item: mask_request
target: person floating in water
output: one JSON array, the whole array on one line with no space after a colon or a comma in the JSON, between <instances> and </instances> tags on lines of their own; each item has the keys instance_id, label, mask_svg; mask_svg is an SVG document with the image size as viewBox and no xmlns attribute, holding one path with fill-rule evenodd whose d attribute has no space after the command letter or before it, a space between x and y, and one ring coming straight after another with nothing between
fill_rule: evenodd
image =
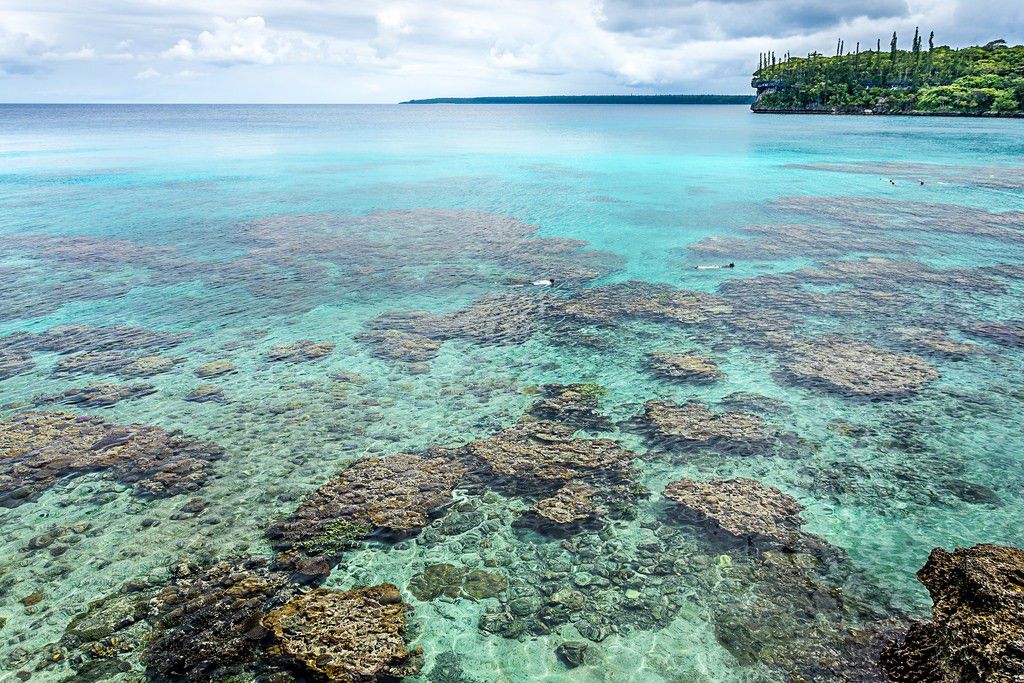
<instances>
[{"instance_id":1,"label":"person floating in water","mask_svg":"<svg viewBox=\"0 0 1024 683\"><path fill-rule=\"evenodd\" d=\"M551 279L542 279L531 282L533 286L553 286L555 282Z\"/></svg>"},{"instance_id":2,"label":"person floating in water","mask_svg":"<svg viewBox=\"0 0 1024 683\"><path fill-rule=\"evenodd\" d=\"M700 270L723 269L727 269L736 267L734 263L730 262L729 264L725 265L706 265L696 266L695 269Z\"/></svg>"}]
</instances>

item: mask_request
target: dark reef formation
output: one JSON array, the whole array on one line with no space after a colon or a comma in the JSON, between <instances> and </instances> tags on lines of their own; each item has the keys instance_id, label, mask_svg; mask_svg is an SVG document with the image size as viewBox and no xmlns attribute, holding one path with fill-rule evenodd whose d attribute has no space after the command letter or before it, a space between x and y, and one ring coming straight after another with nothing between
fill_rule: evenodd
<instances>
[{"instance_id":1,"label":"dark reef formation","mask_svg":"<svg viewBox=\"0 0 1024 683\"><path fill-rule=\"evenodd\" d=\"M155 426L114 424L97 417L87 417L57 411L24 413L0 422L0 505L14 507L34 498L59 479L98 471L107 472L118 481L134 485L137 494L167 496L200 488L211 473L211 464L222 457L224 451L215 444L196 440L176 431L169 432Z\"/></svg>"},{"instance_id":2,"label":"dark reef formation","mask_svg":"<svg viewBox=\"0 0 1024 683\"><path fill-rule=\"evenodd\" d=\"M931 621L914 623L902 639L889 645L883 652L882 663L891 680L901 682L958 683L964 681L987 681L993 683L1007 683L1024 680L1024 549L981 544L970 548L959 548L951 553L941 548L934 549L917 575L929 592L933 602Z\"/></svg>"}]
</instances>

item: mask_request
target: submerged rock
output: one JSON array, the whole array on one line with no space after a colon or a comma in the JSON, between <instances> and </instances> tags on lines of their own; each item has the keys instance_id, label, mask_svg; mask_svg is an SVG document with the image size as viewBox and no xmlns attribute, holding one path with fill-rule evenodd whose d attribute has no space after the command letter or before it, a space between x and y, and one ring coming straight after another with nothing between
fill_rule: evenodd
<instances>
[{"instance_id":1,"label":"submerged rock","mask_svg":"<svg viewBox=\"0 0 1024 683\"><path fill-rule=\"evenodd\" d=\"M541 389L542 397L528 409L530 414L540 419L557 421L584 428L599 430L611 428L611 421L599 412L600 399L607 392L602 386L595 384L572 384L568 385L548 384Z\"/></svg>"},{"instance_id":2,"label":"submerged rock","mask_svg":"<svg viewBox=\"0 0 1024 683\"><path fill-rule=\"evenodd\" d=\"M975 325L968 330L971 335L1005 346L1019 348L1024 347L1024 321L990 321Z\"/></svg>"},{"instance_id":3,"label":"submerged rock","mask_svg":"<svg viewBox=\"0 0 1024 683\"><path fill-rule=\"evenodd\" d=\"M300 340L295 342L277 345L268 350L265 355L267 359L271 361L300 362L318 360L331 354L336 346L331 342L307 340Z\"/></svg>"},{"instance_id":4,"label":"submerged rock","mask_svg":"<svg viewBox=\"0 0 1024 683\"><path fill-rule=\"evenodd\" d=\"M753 447L769 445L772 440L765 420L759 416L737 411L714 413L701 401L691 401L682 405L667 401L648 401L639 420L656 436L672 444L698 445L703 444L724 444L730 446Z\"/></svg>"},{"instance_id":5,"label":"submerged rock","mask_svg":"<svg viewBox=\"0 0 1024 683\"><path fill-rule=\"evenodd\" d=\"M452 492L461 480L464 470L460 464L443 458L425 458L404 454L395 454L383 459L365 457L358 460L307 497L289 518L271 527L267 533L279 548L301 550L309 554L337 555L359 538L378 531L401 535L416 531L428 523L431 515L452 502Z\"/></svg>"},{"instance_id":6,"label":"submerged rock","mask_svg":"<svg viewBox=\"0 0 1024 683\"><path fill-rule=\"evenodd\" d=\"M204 378L216 377L232 373L236 371L236 367L230 362L222 360L216 360L209 363L199 366L194 369L194 373L197 377Z\"/></svg>"},{"instance_id":7,"label":"submerged rock","mask_svg":"<svg viewBox=\"0 0 1024 683\"><path fill-rule=\"evenodd\" d=\"M720 379L725 376L709 356L697 354L660 351L649 354L650 363L654 372L660 376L675 380L699 382L710 382Z\"/></svg>"},{"instance_id":8,"label":"submerged rock","mask_svg":"<svg viewBox=\"0 0 1024 683\"><path fill-rule=\"evenodd\" d=\"M690 324L704 322L713 317L730 313L731 307L725 299L702 292L681 290L671 286L635 281L584 289L575 297L558 302L558 311L564 315L586 323L613 323L632 318L644 318L661 321Z\"/></svg>"},{"instance_id":9,"label":"submerged rock","mask_svg":"<svg viewBox=\"0 0 1024 683\"><path fill-rule=\"evenodd\" d=\"M215 444L196 440L176 431L169 432L155 426L114 424L97 417L87 417L59 411L25 413L0 422L0 505L13 507L33 498L61 478L104 470L120 481L134 485L137 494L164 496L198 489L209 476L212 462L223 456L223 450Z\"/></svg>"},{"instance_id":10,"label":"submerged rock","mask_svg":"<svg viewBox=\"0 0 1024 683\"><path fill-rule=\"evenodd\" d=\"M623 474L635 455L610 439L583 439L574 437L575 429L560 422L546 421L524 421L502 430L491 438L470 442L457 451L486 463L496 473L530 481L568 481L577 477L604 473Z\"/></svg>"},{"instance_id":11,"label":"submerged rock","mask_svg":"<svg viewBox=\"0 0 1024 683\"><path fill-rule=\"evenodd\" d=\"M441 346L441 342L418 334L396 330L369 330L356 336L357 340L366 343L371 347L373 355L382 358L410 363L418 363L428 361L436 357Z\"/></svg>"},{"instance_id":12,"label":"submerged rock","mask_svg":"<svg viewBox=\"0 0 1024 683\"><path fill-rule=\"evenodd\" d=\"M0 348L0 381L28 371L34 367L34 364L29 353L25 351L15 350L9 350Z\"/></svg>"},{"instance_id":13,"label":"submerged rock","mask_svg":"<svg viewBox=\"0 0 1024 683\"><path fill-rule=\"evenodd\" d=\"M837 337L827 337L809 342L798 340L789 341L788 357L782 362L785 370L796 379L822 385L831 390L850 395L884 397L916 392L939 377L938 371L923 359L916 356L882 349L865 342Z\"/></svg>"},{"instance_id":14,"label":"submerged rock","mask_svg":"<svg viewBox=\"0 0 1024 683\"><path fill-rule=\"evenodd\" d=\"M404 603L398 589L390 583L361 589L342 592L318 589L299 596L266 615L262 622L277 643L275 650L292 659L310 673L332 681L355 682L399 678L417 673L422 665L422 649L407 649L406 613L412 609Z\"/></svg>"},{"instance_id":15,"label":"submerged rock","mask_svg":"<svg viewBox=\"0 0 1024 683\"><path fill-rule=\"evenodd\" d=\"M155 393L156 389L153 385L146 383L137 383L129 385L122 385L94 383L83 387L73 388L54 395L36 397L33 401L35 405L42 405L52 403L62 403L87 407L106 407L124 400L140 398Z\"/></svg>"},{"instance_id":16,"label":"submerged rock","mask_svg":"<svg viewBox=\"0 0 1024 683\"><path fill-rule=\"evenodd\" d=\"M178 345L190 337L189 333L172 333L129 326L97 327L86 325L73 325L52 328L42 333L23 333L0 338L0 344L7 346L14 342L18 347L33 351L56 352L64 354L91 351L100 351L109 350L122 351L145 349L163 349Z\"/></svg>"},{"instance_id":17,"label":"submerged rock","mask_svg":"<svg viewBox=\"0 0 1024 683\"><path fill-rule=\"evenodd\" d=\"M585 520L603 512L600 506L595 502L594 497L597 492L595 488L586 484L577 482L569 482L553 495L538 502L531 508L532 512L545 519L556 524L565 525Z\"/></svg>"},{"instance_id":18,"label":"submerged rock","mask_svg":"<svg viewBox=\"0 0 1024 683\"><path fill-rule=\"evenodd\" d=\"M226 397L223 388L213 385L202 385L189 392L184 398L184 400L193 402L225 401Z\"/></svg>"},{"instance_id":19,"label":"submerged rock","mask_svg":"<svg viewBox=\"0 0 1024 683\"><path fill-rule=\"evenodd\" d=\"M951 553L941 548L933 550L927 562L916 575L929 592L933 602L932 621L913 623L902 641L891 643L883 652L881 662L892 681L907 682L957 683L963 681L986 681L1001 683L1024 680L1024 550L1002 546L982 544L967 548L959 548Z\"/></svg>"},{"instance_id":20,"label":"submerged rock","mask_svg":"<svg viewBox=\"0 0 1024 683\"><path fill-rule=\"evenodd\" d=\"M246 670L262 658L268 629L261 624L265 614L285 582L284 575L268 573L263 562L254 560L241 562L221 562L197 574L192 574L161 590L152 601L156 617L149 644L141 657L148 675L157 680L175 680L198 683L222 679Z\"/></svg>"},{"instance_id":21,"label":"submerged rock","mask_svg":"<svg viewBox=\"0 0 1024 683\"><path fill-rule=\"evenodd\" d=\"M410 592L420 601L430 601L443 596L450 598L469 598L475 600L494 597L504 592L508 584L507 579L500 574L479 569L473 570L450 564L442 563L429 565L422 571L413 576L409 585Z\"/></svg>"},{"instance_id":22,"label":"submerged rock","mask_svg":"<svg viewBox=\"0 0 1024 683\"><path fill-rule=\"evenodd\" d=\"M973 343L961 341L951 338L946 331L915 327L899 327L894 330L898 337L912 349L925 353L955 358L960 358L984 351L983 347Z\"/></svg>"},{"instance_id":23,"label":"submerged rock","mask_svg":"<svg viewBox=\"0 0 1024 683\"><path fill-rule=\"evenodd\" d=\"M740 478L702 482L684 478L670 483L664 491L664 496L689 512L714 523L724 531L738 538L765 539L785 545L792 543L804 522L800 515L804 508L792 498L778 489L747 478Z\"/></svg>"}]
</instances>

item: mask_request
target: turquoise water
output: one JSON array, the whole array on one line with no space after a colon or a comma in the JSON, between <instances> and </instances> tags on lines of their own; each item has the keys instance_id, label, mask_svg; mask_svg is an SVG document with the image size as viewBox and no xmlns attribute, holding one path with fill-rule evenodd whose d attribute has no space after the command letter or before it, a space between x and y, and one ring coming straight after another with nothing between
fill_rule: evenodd
<instances>
[{"instance_id":1,"label":"turquoise water","mask_svg":"<svg viewBox=\"0 0 1024 683\"><path fill-rule=\"evenodd\" d=\"M826 656L812 648L822 624L872 631L926 614L931 602L913 575L933 548L988 542L1021 546L1024 435L1018 423L1024 397L1022 352L1024 211L1024 136L1017 121L851 117L754 116L741 107L546 106L318 107L0 106L0 350L22 334L66 325L127 326L191 335L158 353L175 361L165 372L128 380L112 371L53 372L69 354L38 348L0 384L0 419L31 410L63 410L181 431L224 447L209 479L194 493L148 499L103 472L60 477L28 501L0 512L0 672L33 671L32 680L62 680L75 672L80 652L48 665L45 656L83 606L138 578L167 582L173 564L274 554L264 531L357 456L420 452L488 437L522 418L544 384L596 383L607 422L587 435L612 438L635 453L634 479L647 490L632 516L558 534L524 527L517 520L536 499L488 484L457 487L454 504L422 532L402 541L367 540L348 552L326 581L333 588L394 582L413 606L413 642L424 649L422 680L533 681L779 680L813 671ZM637 280L717 295L729 312L689 324L615 311L600 323L555 315L527 317L525 332L496 340L462 333L440 339L435 357L412 361L383 357L363 335L386 312L454 313L489 295L575 299L590 288ZM838 559L786 586L758 548L726 543L702 526L675 519L664 485L682 476L701 480L748 476L779 488L805 506L803 531L821 537ZM812 341L836 335L922 358L939 377L898 396L864 397L786 371L794 346L782 334ZM785 437L748 453L721 443L678 448L638 427L636 417L651 398L754 412ZM413 577L435 562L501 572L510 586L499 598L417 600L407 589ZM650 371L648 352L691 351L711 357L725 377L712 382L670 381ZM590 631L568 618L539 627L527 618L552 595L546 586L573 587L585 595ZM94 382L153 385L144 395L97 407L62 403L59 394ZM336 345L324 359L292 363L267 360L268 349L304 338ZM564 640L588 642L585 664L569 669L555 653ZM236 366L233 374L199 379L194 368L220 359ZM33 538L79 524L89 528L43 549ZM653 545L674 570L652 574L639 547ZM732 636L770 623L753 655ZM487 630L481 617L510 610L518 627ZM141 672L138 650L119 656L129 669L109 679L127 680ZM201 384L221 387L219 401L185 400ZM208 503L200 515L179 512L196 495ZM924 337L962 342L955 352L920 341ZM605 578L620 569L633 577L621 584ZM696 270L694 265L731 263L734 269ZM1007 326L1002 336L983 332L993 321ZM547 276L556 280L551 289L526 284Z\"/></svg>"}]
</instances>

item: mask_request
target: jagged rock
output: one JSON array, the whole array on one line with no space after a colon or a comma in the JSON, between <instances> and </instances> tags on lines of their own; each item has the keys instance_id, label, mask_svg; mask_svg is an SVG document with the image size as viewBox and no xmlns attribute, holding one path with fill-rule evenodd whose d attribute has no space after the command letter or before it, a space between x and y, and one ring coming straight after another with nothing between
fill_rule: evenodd
<instances>
[{"instance_id":1,"label":"jagged rock","mask_svg":"<svg viewBox=\"0 0 1024 683\"><path fill-rule=\"evenodd\" d=\"M232 363L222 360L216 360L195 368L194 373L197 377L204 378L216 377L235 372L236 368Z\"/></svg>"},{"instance_id":2,"label":"jagged rock","mask_svg":"<svg viewBox=\"0 0 1024 683\"><path fill-rule=\"evenodd\" d=\"M342 592L318 589L296 597L280 608L267 614L262 623L271 632L281 654L289 657L313 674L331 681L364 682L403 677L417 673L422 665L420 649L408 650L406 632L406 615L412 608L403 603L401 595L394 585L384 584L361 589Z\"/></svg>"},{"instance_id":3,"label":"jagged rock","mask_svg":"<svg viewBox=\"0 0 1024 683\"><path fill-rule=\"evenodd\" d=\"M214 444L195 440L177 431L168 432L158 427L141 425L116 425L97 417L87 417L59 411L25 413L0 422L0 505L14 507L33 498L61 478L97 471L106 471L120 481L135 485L135 493L162 496L198 489L210 474L211 463L222 456L223 450Z\"/></svg>"},{"instance_id":4,"label":"jagged rock","mask_svg":"<svg viewBox=\"0 0 1024 683\"><path fill-rule=\"evenodd\" d=\"M713 317L727 314L732 310L726 299L702 292L681 290L671 286L636 281L585 289L575 297L559 301L557 307L559 312L568 317L588 323L611 323L630 318L646 318L655 320L690 324L703 322Z\"/></svg>"},{"instance_id":5,"label":"jagged rock","mask_svg":"<svg viewBox=\"0 0 1024 683\"><path fill-rule=\"evenodd\" d=\"M565 525L581 521L592 517L602 511L594 500L597 490L591 486L577 482L569 482L555 493L555 495L540 501L531 508L532 512L556 524Z\"/></svg>"},{"instance_id":6,"label":"jagged rock","mask_svg":"<svg viewBox=\"0 0 1024 683\"><path fill-rule=\"evenodd\" d=\"M792 341L783 365L786 371L796 379L822 385L832 390L851 395L884 397L916 392L939 377L938 370L919 357L878 348L868 343L839 337L827 337L809 342L798 340Z\"/></svg>"},{"instance_id":7,"label":"jagged rock","mask_svg":"<svg viewBox=\"0 0 1024 683\"><path fill-rule=\"evenodd\" d=\"M952 553L937 547L917 575L929 592L933 602L931 621L912 624L903 639L888 646L882 653L881 663L892 681L911 682L958 683L964 681L986 681L994 683L1008 683L1024 680L1024 549L986 544L980 544L969 548L958 548Z\"/></svg>"},{"instance_id":8,"label":"jagged rock","mask_svg":"<svg viewBox=\"0 0 1024 683\"><path fill-rule=\"evenodd\" d=\"M373 355L383 358L411 363L416 363L428 361L436 357L441 346L441 342L422 335L398 330L369 330L356 336L357 340L366 343L371 347Z\"/></svg>"},{"instance_id":9,"label":"jagged rock","mask_svg":"<svg viewBox=\"0 0 1024 683\"><path fill-rule=\"evenodd\" d=\"M106 407L124 400L140 398L155 393L156 389L153 385L146 383L137 383L129 385L120 385L100 383L95 383L82 387L72 388L58 394L47 396L40 396L33 399L34 405L42 405L52 403L61 403L91 407Z\"/></svg>"},{"instance_id":10,"label":"jagged rock","mask_svg":"<svg viewBox=\"0 0 1024 683\"><path fill-rule=\"evenodd\" d=\"M445 563L429 565L413 576L409 584L409 590L420 601L430 601L443 596L450 598L469 598L475 600L494 597L506 590L508 582L503 575L478 569L472 570L463 567Z\"/></svg>"},{"instance_id":11,"label":"jagged rock","mask_svg":"<svg viewBox=\"0 0 1024 683\"><path fill-rule=\"evenodd\" d=\"M336 346L330 342L306 340L300 340L292 343L276 345L266 352L266 359L273 361L297 362L318 360L331 354Z\"/></svg>"},{"instance_id":12,"label":"jagged rock","mask_svg":"<svg viewBox=\"0 0 1024 683\"><path fill-rule=\"evenodd\" d=\"M289 518L272 526L267 533L279 548L301 550L310 554L337 555L354 541L373 532L382 531L394 534L408 534L426 525L434 513L452 502L452 492L461 479L464 469L458 463L442 458L425 458L404 454L395 454L383 459L365 457L358 460L307 497Z\"/></svg>"},{"instance_id":13,"label":"jagged rock","mask_svg":"<svg viewBox=\"0 0 1024 683\"><path fill-rule=\"evenodd\" d=\"M682 405L667 401L647 401L640 419L654 435L673 444L724 444L732 446L751 447L764 446L773 441L763 417L734 410L716 414L700 401L691 401Z\"/></svg>"},{"instance_id":14,"label":"jagged rock","mask_svg":"<svg viewBox=\"0 0 1024 683\"><path fill-rule=\"evenodd\" d=\"M698 382L710 382L720 379L725 376L709 356L697 354L660 351L649 354L651 366L655 373L669 379Z\"/></svg>"},{"instance_id":15,"label":"jagged rock","mask_svg":"<svg viewBox=\"0 0 1024 683\"><path fill-rule=\"evenodd\" d=\"M664 491L664 496L689 512L713 523L726 532L736 537L774 541L784 544L791 543L805 521L799 516L804 507L778 489L747 478L740 478L702 482L684 478L670 483Z\"/></svg>"},{"instance_id":16,"label":"jagged rock","mask_svg":"<svg viewBox=\"0 0 1024 683\"><path fill-rule=\"evenodd\" d=\"M267 572L264 561L253 560L241 562L221 562L197 574L192 574L161 590L152 601L156 616L150 642L142 656L148 676L157 680L172 680L199 683L222 679L247 669L264 656L263 642L269 631L261 622L285 583L284 575Z\"/></svg>"},{"instance_id":17,"label":"jagged rock","mask_svg":"<svg viewBox=\"0 0 1024 683\"><path fill-rule=\"evenodd\" d=\"M611 428L611 421L599 412L600 399L607 392L602 386L595 384L572 384L568 385L550 384L542 387L542 397L530 407L529 413L537 418L562 422L580 427L598 430Z\"/></svg>"},{"instance_id":18,"label":"jagged rock","mask_svg":"<svg viewBox=\"0 0 1024 683\"><path fill-rule=\"evenodd\" d=\"M463 454L476 458L485 463L496 473L530 481L568 481L577 477L603 473L623 474L635 455L610 439L585 439L572 437L576 429L563 423L548 421L524 421L502 430L491 438L470 442L457 451Z\"/></svg>"}]
</instances>

